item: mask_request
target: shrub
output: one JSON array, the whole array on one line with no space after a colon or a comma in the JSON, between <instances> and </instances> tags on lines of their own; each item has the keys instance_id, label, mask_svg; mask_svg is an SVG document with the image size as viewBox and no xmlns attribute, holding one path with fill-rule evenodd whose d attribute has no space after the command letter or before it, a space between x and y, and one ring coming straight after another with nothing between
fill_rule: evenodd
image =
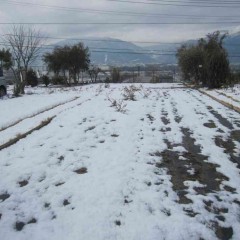
<instances>
[{"instance_id":1,"label":"shrub","mask_svg":"<svg viewBox=\"0 0 240 240\"><path fill-rule=\"evenodd\" d=\"M50 84L50 80L48 76L44 75L42 78L43 82L46 87Z\"/></svg>"},{"instance_id":2,"label":"shrub","mask_svg":"<svg viewBox=\"0 0 240 240\"><path fill-rule=\"evenodd\" d=\"M148 98L151 94L151 90L149 89L141 89L143 90L139 93L144 97L142 98Z\"/></svg>"},{"instance_id":3,"label":"shrub","mask_svg":"<svg viewBox=\"0 0 240 240\"><path fill-rule=\"evenodd\" d=\"M117 112L126 113L126 108L127 104L125 104L123 100L120 100L116 102L116 104L115 108Z\"/></svg>"},{"instance_id":4,"label":"shrub","mask_svg":"<svg viewBox=\"0 0 240 240\"><path fill-rule=\"evenodd\" d=\"M27 76L27 83L28 87L30 85L32 87L34 87L38 85L38 80L36 72L34 70L30 69L29 71L28 69Z\"/></svg>"},{"instance_id":5,"label":"shrub","mask_svg":"<svg viewBox=\"0 0 240 240\"><path fill-rule=\"evenodd\" d=\"M127 104L124 103L124 100L118 100L118 101L115 99L111 99L113 98L108 97L108 101L111 103L111 107L114 107L115 108L117 112L126 113L126 108Z\"/></svg>"},{"instance_id":6,"label":"shrub","mask_svg":"<svg viewBox=\"0 0 240 240\"><path fill-rule=\"evenodd\" d=\"M107 77L106 76L105 83L110 83L110 79L111 78Z\"/></svg>"},{"instance_id":7,"label":"shrub","mask_svg":"<svg viewBox=\"0 0 240 240\"><path fill-rule=\"evenodd\" d=\"M103 85L102 84L100 85L99 86L96 90L96 95L95 96L101 95L100 94L103 90Z\"/></svg>"},{"instance_id":8,"label":"shrub","mask_svg":"<svg viewBox=\"0 0 240 240\"><path fill-rule=\"evenodd\" d=\"M54 85L61 85L65 84L65 81L63 77L59 76L55 76L51 79L51 83Z\"/></svg>"},{"instance_id":9,"label":"shrub","mask_svg":"<svg viewBox=\"0 0 240 240\"><path fill-rule=\"evenodd\" d=\"M136 87L133 85L129 86L131 87L124 87L123 92L123 94L122 94L124 98L124 100L127 100L136 101L135 91L136 92L141 90L141 89Z\"/></svg>"}]
</instances>

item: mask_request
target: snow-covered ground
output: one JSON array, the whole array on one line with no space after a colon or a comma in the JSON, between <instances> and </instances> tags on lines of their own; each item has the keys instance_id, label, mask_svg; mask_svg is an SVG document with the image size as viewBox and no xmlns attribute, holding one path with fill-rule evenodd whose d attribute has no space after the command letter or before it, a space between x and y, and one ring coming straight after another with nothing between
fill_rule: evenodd
<instances>
[{"instance_id":1,"label":"snow-covered ground","mask_svg":"<svg viewBox=\"0 0 240 240\"><path fill-rule=\"evenodd\" d=\"M4 128L24 118L29 117L45 110L74 99L80 96L80 89L72 89L69 92L67 89L61 88L26 88L26 95L23 97L15 98L11 98L5 97L4 99L0 99L0 109L1 113L0 122L0 129ZM8 92L11 96L12 91L12 87L9 87Z\"/></svg>"},{"instance_id":2,"label":"snow-covered ground","mask_svg":"<svg viewBox=\"0 0 240 240\"><path fill-rule=\"evenodd\" d=\"M214 90L200 89L203 91L204 91L214 97L231 105L236 107L240 109L240 85L236 85L232 88L230 88Z\"/></svg>"},{"instance_id":3,"label":"snow-covered ground","mask_svg":"<svg viewBox=\"0 0 240 240\"><path fill-rule=\"evenodd\" d=\"M75 97L77 92L81 97L71 102L33 117L33 122L38 123L35 118L43 119L56 115L54 119L46 126L0 152L0 240L24 240L29 239L38 240L118 239L141 240L170 239L240 239L240 221L239 217L240 207L240 122L239 114L227 108L208 97L193 89L171 88L177 85L166 86L159 84L136 85L135 101L123 100L123 88L131 86L118 84L106 88L102 85L89 85L74 93L69 88L68 92L59 92L52 96L57 101L61 98L61 94ZM15 130L11 132L10 128L5 130L4 137L11 139L17 131L29 130L23 121L13 126ZM36 105L38 109L30 108L21 115L12 108L11 117L16 112L16 118L22 119L47 105ZM45 102L47 94L41 92L38 98ZM18 104L31 96L19 98ZM115 111L121 104L122 112ZM111 106L115 99L118 107ZM32 103L26 101L25 109ZM0 103L8 105L7 99Z\"/></svg>"}]
</instances>

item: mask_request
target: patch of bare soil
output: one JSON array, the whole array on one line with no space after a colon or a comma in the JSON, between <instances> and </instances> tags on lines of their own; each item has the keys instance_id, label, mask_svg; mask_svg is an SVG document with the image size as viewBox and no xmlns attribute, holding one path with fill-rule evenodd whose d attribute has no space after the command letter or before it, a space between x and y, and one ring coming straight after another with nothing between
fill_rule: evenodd
<instances>
[{"instance_id":1,"label":"patch of bare soil","mask_svg":"<svg viewBox=\"0 0 240 240\"><path fill-rule=\"evenodd\" d=\"M121 226L121 221L120 220L116 220L115 223L117 226Z\"/></svg>"},{"instance_id":2,"label":"patch of bare soil","mask_svg":"<svg viewBox=\"0 0 240 240\"><path fill-rule=\"evenodd\" d=\"M85 133L94 129L95 129L95 126L92 126L88 128L85 130Z\"/></svg>"},{"instance_id":3,"label":"patch of bare soil","mask_svg":"<svg viewBox=\"0 0 240 240\"><path fill-rule=\"evenodd\" d=\"M166 111L162 111L162 115L161 119L164 124L164 125L168 125L170 122L170 120L168 118L168 113Z\"/></svg>"},{"instance_id":4,"label":"patch of bare soil","mask_svg":"<svg viewBox=\"0 0 240 240\"><path fill-rule=\"evenodd\" d=\"M216 128L216 127L215 123L211 120L209 120L209 122L203 124L205 127L210 128Z\"/></svg>"},{"instance_id":5,"label":"patch of bare soil","mask_svg":"<svg viewBox=\"0 0 240 240\"><path fill-rule=\"evenodd\" d=\"M66 198L63 202L63 206L66 206L70 204L69 200L67 199Z\"/></svg>"},{"instance_id":6,"label":"patch of bare soil","mask_svg":"<svg viewBox=\"0 0 240 240\"><path fill-rule=\"evenodd\" d=\"M10 197L10 196L11 195L6 192L2 194L0 194L0 200L3 202Z\"/></svg>"},{"instance_id":7,"label":"patch of bare soil","mask_svg":"<svg viewBox=\"0 0 240 240\"><path fill-rule=\"evenodd\" d=\"M230 160L235 163L236 163L238 168L240 168L240 157L239 153L238 156L235 151L237 148L236 143L235 145L234 141L240 142L240 130L233 130L231 133L230 137L229 137L225 140L220 136L216 136L215 140L215 144L219 147L224 149L224 152L228 154L230 156Z\"/></svg>"},{"instance_id":8,"label":"patch of bare soil","mask_svg":"<svg viewBox=\"0 0 240 240\"><path fill-rule=\"evenodd\" d=\"M29 224L33 224L37 223L37 220L34 218L31 219L31 220L26 223L27 222L17 221L15 224L15 229L18 231L22 231L22 229L23 229L25 225Z\"/></svg>"},{"instance_id":9,"label":"patch of bare soil","mask_svg":"<svg viewBox=\"0 0 240 240\"><path fill-rule=\"evenodd\" d=\"M58 187L66 183L64 182L58 182L60 183L56 183L55 186Z\"/></svg>"},{"instance_id":10,"label":"patch of bare soil","mask_svg":"<svg viewBox=\"0 0 240 240\"><path fill-rule=\"evenodd\" d=\"M28 180L24 180L19 182L18 183L20 187L24 187L24 186L28 185L29 181L28 183Z\"/></svg>"},{"instance_id":11,"label":"patch of bare soil","mask_svg":"<svg viewBox=\"0 0 240 240\"><path fill-rule=\"evenodd\" d=\"M58 157L58 161L59 159L58 164L60 164L64 161L65 157L61 155L62 156Z\"/></svg>"},{"instance_id":12,"label":"patch of bare soil","mask_svg":"<svg viewBox=\"0 0 240 240\"><path fill-rule=\"evenodd\" d=\"M111 137L112 137L116 138L120 136L117 134L112 134Z\"/></svg>"},{"instance_id":13,"label":"patch of bare soil","mask_svg":"<svg viewBox=\"0 0 240 240\"><path fill-rule=\"evenodd\" d=\"M176 123L180 123L182 121L182 117L179 116L178 109L176 107L176 103L175 102L171 102L173 114L174 114L174 119Z\"/></svg>"},{"instance_id":14,"label":"patch of bare soil","mask_svg":"<svg viewBox=\"0 0 240 240\"><path fill-rule=\"evenodd\" d=\"M222 201L220 197L221 188L220 187L223 181L230 180L224 175L217 171L218 165L208 162L208 157L201 153L201 146L196 144L196 140L192 136L191 131L187 128L182 128L181 130L183 134L183 140L181 144L174 145L167 140L165 141L168 147L169 148L161 152L156 152L151 155L158 156L161 160L155 164L157 168L163 168L167 169L168 173L171 177L171 181L173 185L173 190L177 193L179 198L178 203L186 205L193 203L192 200L187 197L188 191L188 187L183 183L186 181L198 181L202 186L194 188L196 194L205 196L210 193L215 194L218 201ZM211 227L215 232L216 236L220 239L230 239L233 234L233 230L231 227L227 228L223 227L218 223L225 220L223 215L226 210L217 208L205 201L206 210L215 215L217 220L210 223ZM202 213L195 212L184 207L186 214L191 217L195 217L196 215ZM187 152L183 152L174 151L173 147L181 146L185 148ZM235 189L228 189L226 185L226 190L231 192Z\"/></svg>"},{"instance_id":15,"label":"patch of bare soil","mask_svg":"<svg viewBox=\"0 0 240 240\"><path fill-rule=\"evenodd\" d=\"M214 117L218 119L221 124L231 130L234 129L234 128L232 124L229 120L225 118L220 114L214 110L211 106L206 107L208 108L209 112L213 115L214 115Z\"/></svg>"},{"instance_id":16,"label":"patch of bare soil","mask_svg":"<svg viewBox=\"0 0 240 240\"><path fill-rule=\"evenodd\" d=\"M169 127L164 127L166 128L162 128L158 131L160 131L164 133L170 132L171 130L171 128Z\"/></svg>"},{"instance_id":17,"label":"patch of bare soil","mask_svg":"<svg viewBox=\"0 0 240 240\"><path fill-rule=\"evenodd\" d=\"M240 130L233 130L231 133L231 138L236 141L239 142L240 142Z\"/></svg>"},{"instance_id":18,"label":"patch of bare soil","mask_svg":"<svg viewBox=\"0 0 240 240\"><path fill-rule=\"evenodd\" d=\"M151 114L148 114L146 115L150 122L152 124L155 119Z\"/></svg>"},{"instance_id":19,"label":"patch of bare soil","mask_svg":"<svg viewBox=\"0 0 240 240\"><path fill-rule=\"evenodd\" d=\"M74 172L78 174L86 174L88 172L86 167L82 167L82 168L75 170Z\"/></svg>"}]
</instances>

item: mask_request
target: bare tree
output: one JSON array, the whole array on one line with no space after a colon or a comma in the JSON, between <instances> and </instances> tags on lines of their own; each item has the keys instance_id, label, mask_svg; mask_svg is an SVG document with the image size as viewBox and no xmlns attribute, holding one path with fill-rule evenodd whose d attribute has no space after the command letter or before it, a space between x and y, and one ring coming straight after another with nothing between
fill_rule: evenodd
<instances>
[{"instance_id":1,"label":"bare tree","mask_svg":"<svg viewBox=\"0 0 240 240\"><path fill-rule=\"evenodd\" d=\"M42 36L41 32L31 27L26 27L22 25L17 26L13 26L11 33L6 35L5 40L11 47L12 56L16 64L12 69L14 73L15 79L15 90L19 92L20 94L24 94L24 89L26 85L27 79L27 72L32 63L39 57L41 46L44 40Z\"/></svg>"},{"instance_id":2,"label":"bare tree","mask_svg":"<svg viewBox=\"0 0 240 240\"><path fill-rule=\"evenodd\" d=\"M99 74L101 71L101 69L93 65L91 65L88 71L88 73L90 77L92 82L96 82Z\"/></svg>"}]
</instances>

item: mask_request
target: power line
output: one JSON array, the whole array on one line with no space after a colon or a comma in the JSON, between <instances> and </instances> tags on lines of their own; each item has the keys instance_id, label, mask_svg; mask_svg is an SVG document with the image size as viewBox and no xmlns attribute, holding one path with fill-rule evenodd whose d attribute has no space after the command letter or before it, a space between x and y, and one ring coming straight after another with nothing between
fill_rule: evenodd
<instances>
[{"instance_id":1,"label":"power line","mask_svg":"<svg viewBox=\"0 0 240 240\"><path fill-rule=\"evenodd\" d=\"M114 54L118 54L141 55L146 55L163 56L176 56L176 53L178 52L164 52L160 53L160 52L155 53L151 52L144 52L138 51L140 52L135 51L131 51L131 52L127 49L123 50L125 51L119 51L123 49L111 48L106 48L103 50L104 48L93 48L88 51L95 53L103 53ZM10 44L2 43L0 43L0 45L5 46L11 46ZM229 55L229 57L240 57L240 55ZM53 49L51 48L41 47L41 46L38 48L43 49Z\"/></svg>"},{"instance_id":2,"label":"power line","mask_svg":"<svg viewBox=\"0 0 240 240\"><path fill-rule=\"evenodd\" d=\"M219 8L239 8L240 6L235 3L233 4L235 5L224 5L224 3L219 3L223 5L210 5L192 4L183 4L182 5L180 1L179 4L172 2L154 2L155 1L149 2L140 1L122 0L107 0L107 1L123 3L139 4L152 5L168 6L183 7L196 7Z\"/></svg>"},{"instance_id":3,"label":"power line","mask_svg":"<svg viewBox=\"0 0 240 240\"><path fill-rule=\"evenodd\" d=\"M166 53L172 53L176 54L177 53L177 49L175 50L166 50L148 49L139 49L139 50L128 48L113 48L95 47L89 47L89 51L91 51L95 49L100 50L109 50L126 51L136 52L140 53L145 54ZM41 46L39 46L39 48L48 50L54 50L52 49L62 47L65 45L55 45L57 44L52 45L48 44L50 45L41 44ZM13 45L4 42L0 42L0 45L8 46L10 47ZM28 46L22 46L25 47L30 47ZM240 46L239 44L238 46ZM88 47L87 45L86 47Z\"/></svg>"},{"instance_id":4,"label":"power line","mask_svg":"<svg viewBox=\"0 0 240 240\"><path fill-rule=\"evenodd\" d=\"M212 5L219 4L217 5L221 4L225 5L230 4L236 4L236 5L240 4L240 2L238 1L225 1L209 0L197 0L193 1L189 0L183 0L179 1L175 0L150 0L147 2L151 2L168 3L176 3L180 4L184 3L193 4L202 4L206 3Z\"/></svg>"},{"instance_id":5,"label":"power line","mask_svg":"<svg viewBox=\"0 0 240 240\"><path fill-rule=\"evenodd\" d=\"M210 25L229 24L240 24L240 21L218 21L216 22L0 22L0 25Z\"/></svg>"},{"instance_id":6,"label":"power line","mask_svg":"<svg viewBox=\"0 0 240 240\"><path fill-rule=\"evenodd\" d=\"M71 38L59 37L39 36L35 36L35 38L46 39L58 40L75 41L82 41L97 42L101 42L124 43L131 42L129 43L134 43L153 44L157 44L162 45L160 44L167 45L176 45L191 44L195 44L187 41L170 43L168 42L149 41L127 41L116 39L101 39L83 38ZM240 44L227 44L226 42L225 46L240 46ZM5 34L1 36L17 36L19 35L9 34ZM51 46L51 45L49 44L45 46ZM55 43L53 46L57 46ZM29 36L25 36L23 37L27 37ZM151 51L153 50L148 50ZM197 43L197 40L196 41Z\"/></svg>"},{"instance_id":7,"label":"power line","mask_svg":"<svg viewBox=\"0 0 240 240\"><path fill-rule=\"evenodd\" d=\"M59 6L51 5L41 4L26 2L11 1L5 0L0 0L0 2L2 2L6 4L16 5L20 5L30 7L34 7L49 8L53 10L69 11L76 12L82 12L98 14L107 14L122 15L135 16L140 17L138 16L145 17L157 17L155 16L162 17L170 17L174 18L181 17L186 18L184 17L195 18L207 18L205 17L212 18L236 18L240 17L240 16L203 16L176 14L172 15L168 14L160 14L141 12L124 11L104 10L95 9L83 8L75 8L77 7L71 8L73 7Z\"/></svg>"},{"instance_id":8,"label":"power line","mask_svg":"<svg viewBox=\"0 0 240 240\"><path fill-rule=\"evenodd\" d=\"M99 14L122 15L137 16L148 16L152 17L161 16L161 14L142 13L130 12L126 12L110 10L102 10L83 8L73 8L62 6L56 6L52 5L40 4L26 2L8 1L2 1L6 4L19 5L21 5L29 7L33 7L38 6L36 7L46 8L54 10L68 11L73 12L81 12Z\"/></svg>"}]
</instances>

